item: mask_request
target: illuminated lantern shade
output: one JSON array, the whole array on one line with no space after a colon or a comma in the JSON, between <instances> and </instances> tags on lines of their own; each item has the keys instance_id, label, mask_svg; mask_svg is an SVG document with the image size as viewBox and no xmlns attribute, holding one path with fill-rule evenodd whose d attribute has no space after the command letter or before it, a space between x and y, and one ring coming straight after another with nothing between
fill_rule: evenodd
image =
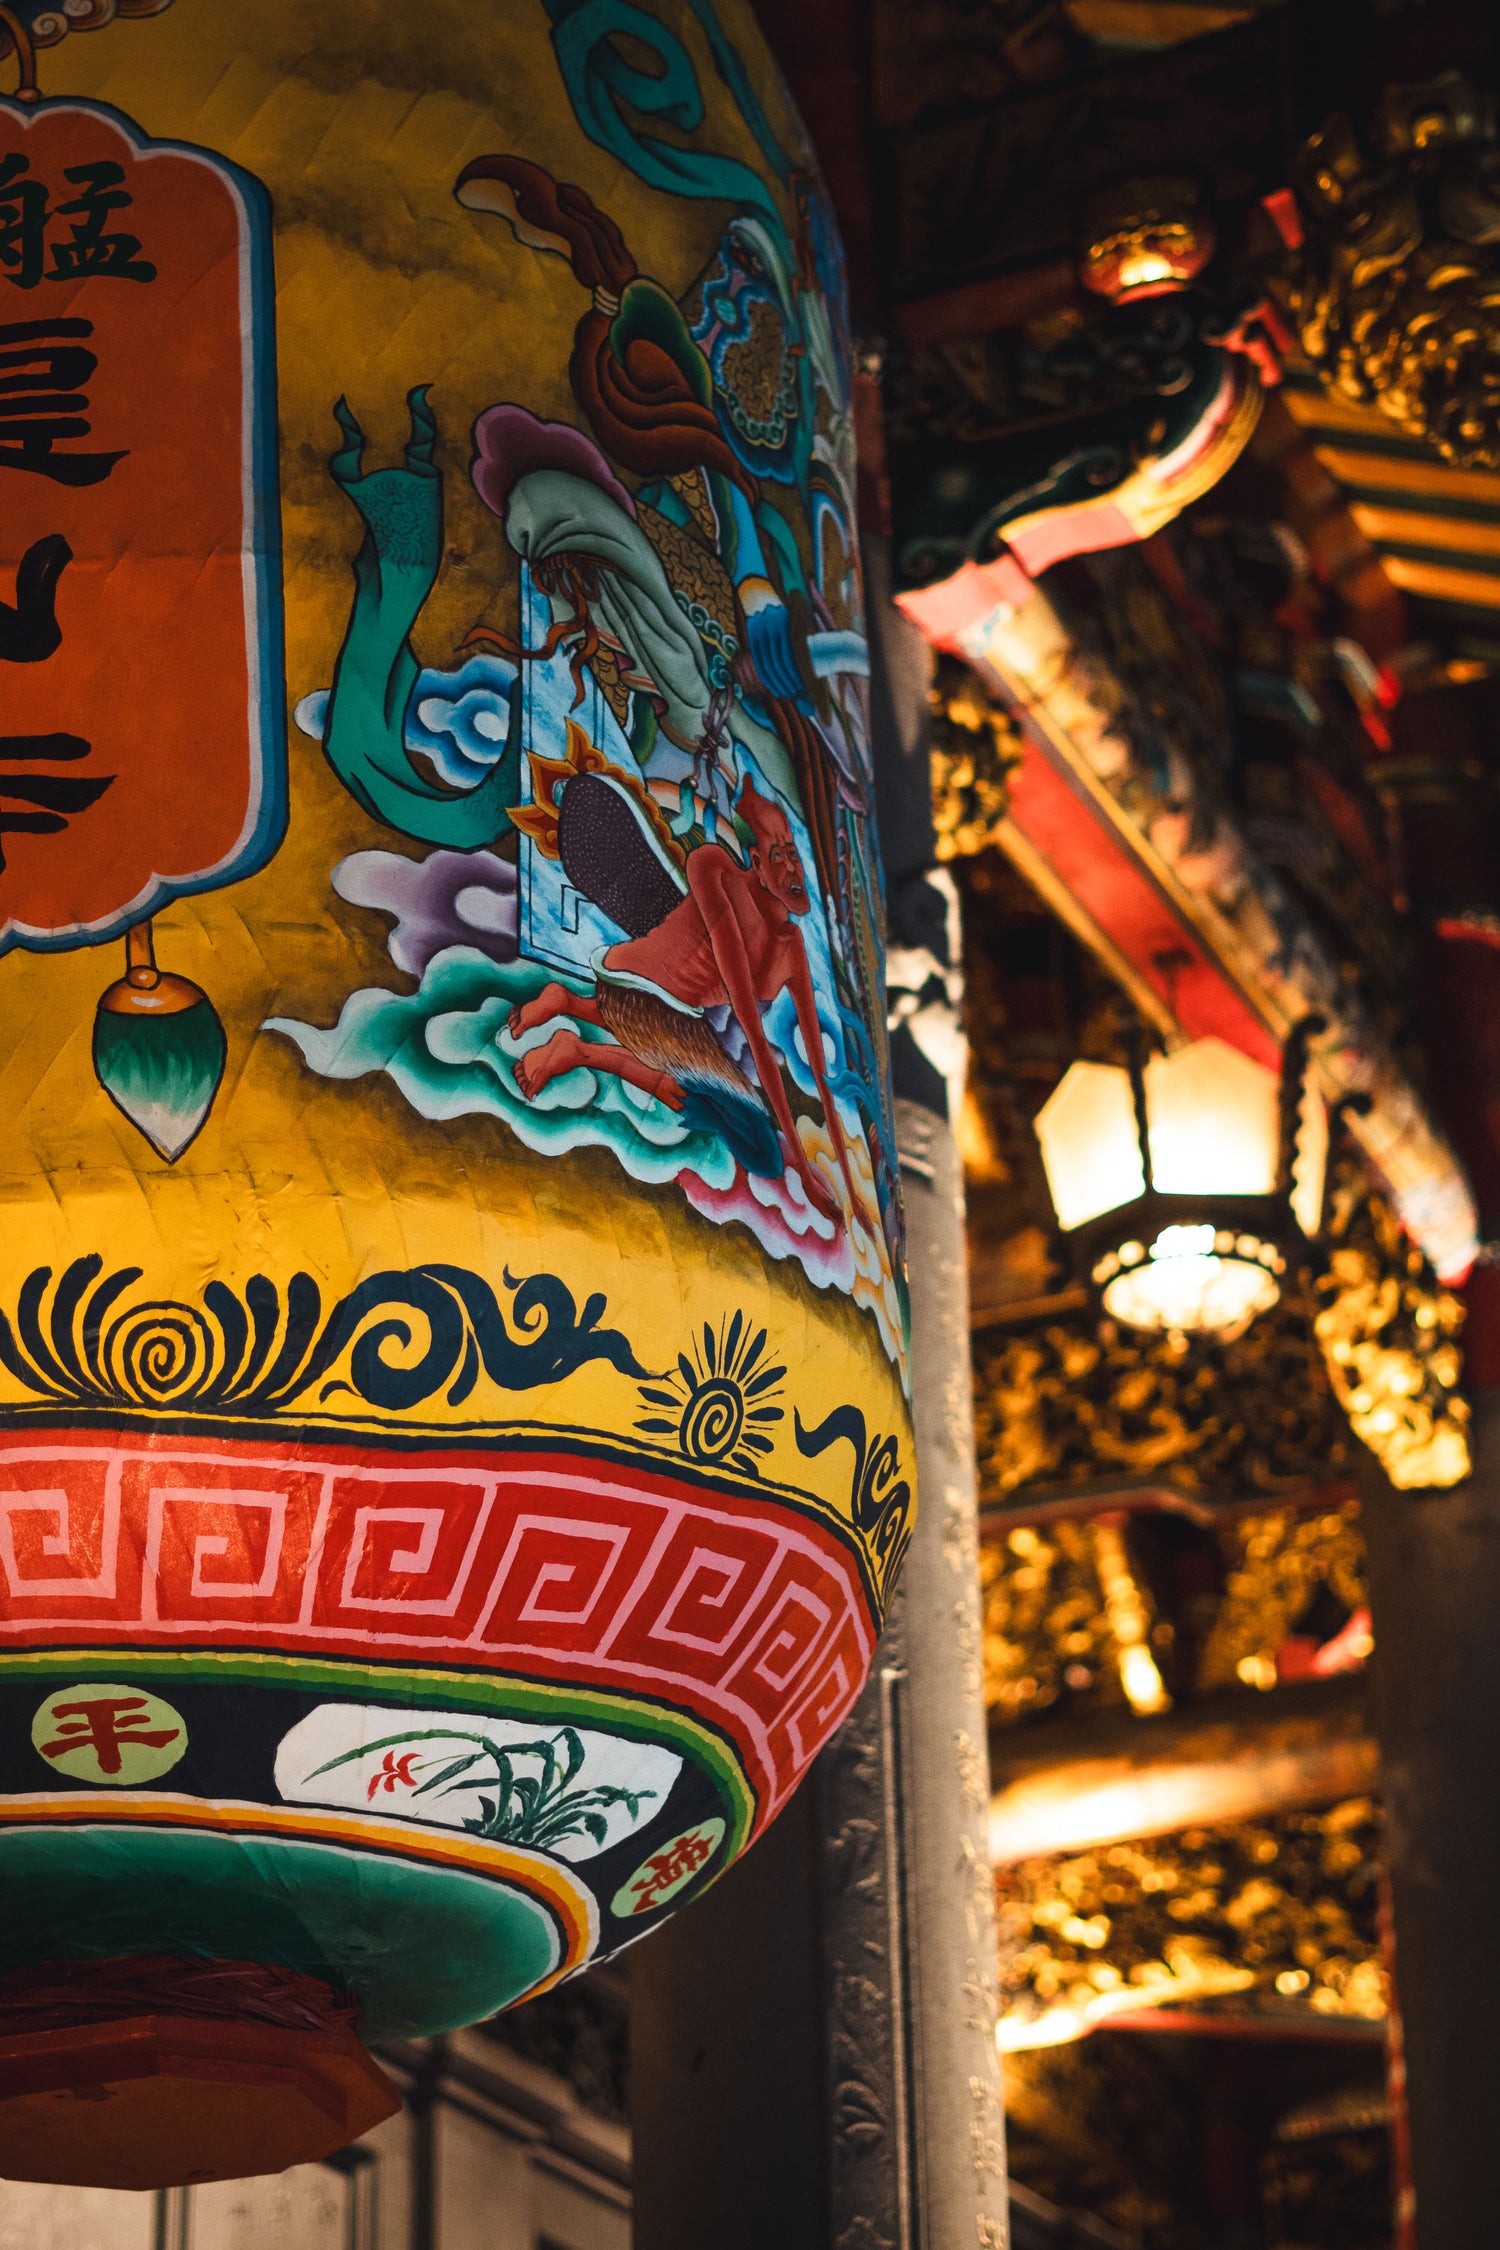
<instances>
[{"instance_id":1,"label":"illuminated lantern shade","mask_svg":"<svg viewBox=\"0 0 1500 2250\"><path fill-rule=\"evenodd\" d=\"M1186 178L1158 177L1129 180L1093 199L1084 216L1085 243L1079 262L1080 279L1089 290L1118 304L1179 292L1190 286L1212 257L1216 244L1214 225L1194 182Z\"/></svg>"},{"instance_id":2,"label":"illuminated lantern shade","mask_svg":"<svg viewBox=\"0 0 1500 2250\"><path fill-rule=\"evenodd\" d=\"M1056 1213L1107 1313L1140 1329L1234 1336L1278 1301L1287 1264L1319 1229L1327 1148L1327 1118L1321 1099L1304 1078L1309 1019L1288 1042L1281 1077L1215 1038L1206 1038L1131 1070L1080 1061L1072 1065L1035 1120Z\"/></svg>"},{"instance_id":3,"label":"illuminated lantern shade","mask_svg":"<svg viewBox=\"0 0 1500 2250\"><path fill-rule=\"evenodd\" d=\"M0 366L0 982L7 1123L0 1196L0 2175L138 2187L273 2168L333 2150L392 2106L368 2045L479 2020L632 1941L699 1894L778 1812L860 1692L913 1510L896 1164L886 1074L847 336L837 239L799 127L742 0L432 1L10 0L1 7Z\"/></svg>"}]
</instances>

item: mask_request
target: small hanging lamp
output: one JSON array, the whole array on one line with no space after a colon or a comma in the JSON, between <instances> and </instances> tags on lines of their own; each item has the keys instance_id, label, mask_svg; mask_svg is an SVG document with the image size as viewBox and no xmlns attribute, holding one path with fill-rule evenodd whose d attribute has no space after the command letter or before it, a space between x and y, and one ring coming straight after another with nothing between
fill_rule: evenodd
<instances>
[{"instance_id":1,"label":"small hanging lamp","mask_svg":"<svg viewBox=\"0 0 1500 2250\"><path fill-rule=\"evenodd\" d=\"M1034 1121L1059 1223L1107 1314L1139 1329L1234 1337L1279 1300L1286 1267L1320 1229L1328 1143L1327 1111L1307 1075L1308 1046L1322 1019L1308 1017L1295 1027L1284 1048L1281 1076L1212 1036L1143 1063L1138 1052L1127 1069L1079 1060L1072 1065Z\"/></svg>"}]
</instances>

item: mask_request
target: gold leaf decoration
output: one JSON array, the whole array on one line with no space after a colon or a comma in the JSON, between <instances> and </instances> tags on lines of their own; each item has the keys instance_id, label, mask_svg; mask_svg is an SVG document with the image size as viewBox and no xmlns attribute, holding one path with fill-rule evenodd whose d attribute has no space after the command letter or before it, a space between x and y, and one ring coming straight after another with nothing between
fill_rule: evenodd
<instances>
[{"instance_id":1,"label":"gold leaf decoration","mask_svg":"<svg viewBox=\"0 0 1500 2250\"><path fill-rule=\"evenodd\" d=\"M1222 1518L1206 1535L1217 1550L1214 1593L1199 1595L1196 1618L1159 1614L1147 1572L1129 1562L1140 1535L1133 1525L1079 1519L990 1530L980 1549L985 1694L992 1721L1005 1726L1037 1718L1068 1696L1074 1708L1097 1712L1129 1704L1138 1711L1166 1707L1158 1656L1173 1678L1175 1693L1189 1700L1226 1689L1274 1687L1281 1676L1276 1657L1297 1634L1322 1589L1346 1618L1369 1613L1367 1558L1356 1500L1308 1510L1278 1509ZM1127 1562L1130 1608L1122 1615L1119 1565Z\"/></svg>"},{"instance_id":2,"label":"gold leaf decoration","mask_svg":"<svg viewBox=\"0 0 1500 2250\"><path fill-rule=\"evenodd\" d=\"M1088 1684L1094 1702L1104 1706L1124 1704L1126 1694L1114 1656L1114 1637L1090 1524L1065 1521L1040 1528L1018 1524L1002 1538L983 1541L980 1551L985 1699L992 1718L1008 1723L1039 1714L1057 1702L1065 1684Z\"/></svg>"},{"instance_id":3,"label":"gold leaf decoration","mask_svg":"<svg viewBox=\"0 0 1500 2250\"><path fill-rule=\"evenodd\" d=\"M1470 1474L1469 1407L1456 1391L1463 1370L1459 1342L1464 1316L1462 1301L1439 1283L1421 1253L1409 1244L1384 1199L1362 1193L1358 1178L1342 1167L1335 1180L1330 1226L1333 1246L1326 1271L1315 1284L1323 1305L1313 1323L1332 1387L1356 1434L1379 1459L1392 1484L1401 1489L1451 1487Z\"/></svg>"},{"instance_id":4,"label":"gold leaf decoration","mask_svg":"<svg viewBox=\"0 0 1500 2250\"><path fill-rule=\"evenodd\" d=\"M1012 719L989 698L974 673L953 658L941 657L929 695L932 714L932 796L937 858L940 862L978 854L992 844L1008 810L1010 775L1022 756L1022 739Z\"/></svg>"},{"instance_id":5,"label":"gold leaf decoration","mask_svg":"<svg viewBox=\"0 0 1500 2250\"><path fill-rule=\"evenodd\" d=\"M1356 403L1374 406L1405 430L1429 440L1446 460L1465 467L1500 468L1500 354L1494 310L1500 286L1500 198L1496 185L1497 122L1494 101L1454 71L1423 85L1391 88L1372 134L1362 138L1345 115L1332 115L1302 151L1297 187L1307 239L1289 262L1283 288L1304 349L1328 389Z\"/></svg>"},{"instance_id":6,"label":"gold leaf decoration","mask_svg":"<svg viewBox=\"0 0 1500 2250\"><path fill-rule=\"evenodd\" d=\"M1275 1651L1294 1631L1321 1586L1326 1587L1345 1611L1357 1612L1368 1607L1367 1562L1357 1503L1350 1501L1335 1509L1300 1515L1288 1509L1243 1517L1220 1525L1218 1535L1225 1566L1225 1590L1201 1654L1197 1687L1203 1693L1238 1683L1272 1686L1276 1681Z\"/></svg>"},{"instance_id":7,"label":"gold leaf decoration","mask_svg":"<svg viewBox=\"0 0 1500 2250\"><path fill-rule=\"evenodd\" d=\"M991 1329L975 1339L976 1425L983 1505L1003 1505L1027 1485L1084 1483L1109 1477L1167 1475L1184 1490L1271 1496L1346 1472L1351 1458L1347 1427L1327 1379L1307 1300L1295 1292L1234 1341L1149 1335L1084 1313L1028 1330Z\"/></svg>"},{"instance_id":8,"label":"gold leaf decoration","mask_svg":"<svg viewBox=\"0 0 1500 2250\"><path fill-rule=\"evenodd\" d=\"M1381 1812L1370 1798L1355 1798L1317 1812L1292 1813L1021 1862L997 1874L1003 2045L1015 2050L1071 2039L1126 2013L1179 2005L1294 2024L1299 2017L1382 2020L1387 2006L1376 1919Z\"/></svg>"}]
</instances>

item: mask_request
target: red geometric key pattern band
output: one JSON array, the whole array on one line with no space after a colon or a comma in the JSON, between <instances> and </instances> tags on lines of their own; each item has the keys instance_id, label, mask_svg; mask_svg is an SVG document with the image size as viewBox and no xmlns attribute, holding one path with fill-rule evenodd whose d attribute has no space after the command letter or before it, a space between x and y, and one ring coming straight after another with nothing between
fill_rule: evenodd
<instances>
[{"instance_id":1,"label":"red geometric key pattern band","mask_svg":"<svg viewBox=\"0 0 1500 2250\"><path fill-rule=\"evenodd\" d=\"M855 1555L833 1530L767 1492L710 1491L649 1468L599 1463L556 1451L423 1454L418 1467L369 1462L340 1449L193 1438L149 1445L110 1433L49 1441L30 1434L0 1440L0 1648L237 1648L370 1662L399 1660L657 1699L728 1736L758 1801L756 1829L770 1819L852 1705L871 1658L875 1635Z\"/></svg>"}]
</instances>

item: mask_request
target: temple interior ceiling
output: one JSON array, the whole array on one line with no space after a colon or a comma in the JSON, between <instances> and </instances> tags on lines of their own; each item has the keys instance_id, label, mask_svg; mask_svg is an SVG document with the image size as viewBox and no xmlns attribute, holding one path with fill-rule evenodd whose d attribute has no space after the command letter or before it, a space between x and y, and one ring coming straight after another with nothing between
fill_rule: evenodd
<instances>
[{"instance_id":1,"label":"temple interior ceiling","mask_svg":"<svg viewBox=\"0 0 1500 2250\"><path fill-rule=\"evenodd\" d=\"M1140 1331L1110 1317L1056 1218L1034 1122L1072 1066L1180 1049L1215 1012L1279 1040L1316 983L1344 1046L1388 1055L1410 1115L1439 1100L1456 1063L1423 1059L1414 999L1437 933L1471 965L1500 941L1500 908L1428 835L1491 830L1500 728L1500 356L1500 129L1471 72L1485 40L1449 38L1464 11L1382 0L1378 34L1405 74L1385 83L1344 35L1358 7L1229 0L926 0L878 10L873 95L887 184L884 355L895 583L937 648L931 695L935 848L963 903L969 1076L958 1128L966 1178L984 1621L1012 2161L1021 2182L1156 2250L1205 2250L1222 2239L1182 2119L1254 2139L1259 2224L1275 2250L1375 2242L1388 2200L1381 1780L1367 1676L1375 1641L1360 1478L1372 1455L1400 1493L1459 1484L1471 1471L1462 1303L1440 1243L1412 1228L1409 1185L1381 1170L1387 1128L1339 1086L1322 1228L1271 1309L1234 1337ZM1244 424L1162 505L1147 472L1204 444L1211 373L1228 387L1256 370Z\"/></svg>"}]
</instances>

